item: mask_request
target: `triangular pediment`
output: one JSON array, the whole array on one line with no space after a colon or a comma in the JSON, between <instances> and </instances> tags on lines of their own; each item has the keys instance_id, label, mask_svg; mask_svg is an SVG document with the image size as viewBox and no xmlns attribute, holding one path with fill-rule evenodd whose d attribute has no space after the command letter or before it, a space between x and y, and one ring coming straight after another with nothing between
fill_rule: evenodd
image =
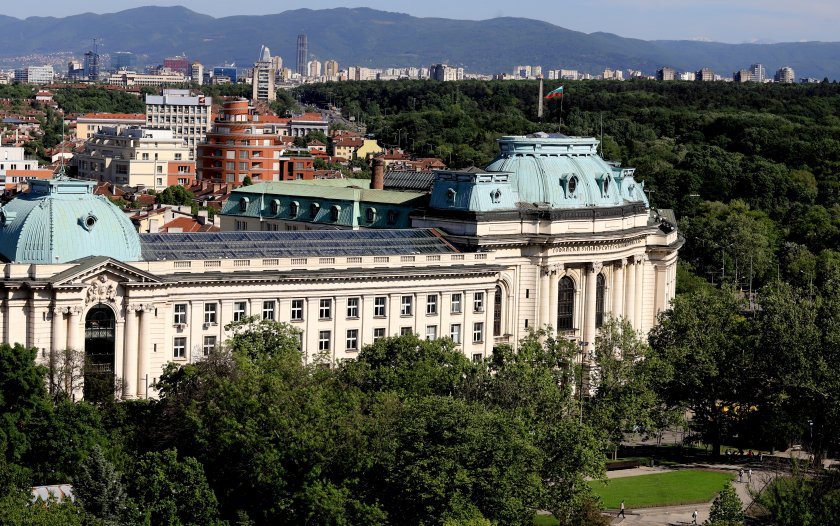
<instances>
[{"instance_id":1,"label":"triangular pediment","mask_svg":"<svg viewBox=\"0 0 840 526\"><path fill-rule=\"evenodd\" d=\"M110 282L125 283L131 282L136 283L162 283L159 278L128 264L109 258L97 257L81 260L78 265L57 274L50 280L54 286L78 285L83 286L90 284L97 280L101 281L106 280Z\"/></svg>"}]
</instances>

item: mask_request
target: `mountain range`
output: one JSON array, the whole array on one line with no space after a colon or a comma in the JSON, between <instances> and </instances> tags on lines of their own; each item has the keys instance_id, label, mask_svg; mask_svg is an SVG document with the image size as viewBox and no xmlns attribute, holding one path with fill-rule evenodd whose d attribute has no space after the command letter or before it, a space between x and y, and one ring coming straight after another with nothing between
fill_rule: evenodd
<instances>
[{"instance_id":1,"label":"mountain range","mask_svg":"<svg viewBox=\"0 0 840 526\"><path fill-rule=\"evenodd\" d=\"M303 31L308 37L310 57L321 60L336 59L342 67L353 65L372 67L421 66L442 62L465 67L467 71L484 73L511 72L516 64L540 65L549 69L565 68L597 73L606 68L640 70L649 75L665 64L683 72L708 67L725 77L756 62L765 64L769 76L780 66L793 66L798 77L840 78L840 42L809 42L766 44L730 44L694 41L639 40L602 32L587 34L533 19L506 17L477 21L417 17L365 8L297 9L271 15L214 17L179 7L158 7L148 6L107 14L88 13L64 17L30 17L24 20L0 15L0 55L7 57L68 51L80 55L91 48L96 37L102 53L127 50L146 58L151 63L162 63L164 57L182 53L209 66L233 62L242 67L250 66L257 58L262 44L284 58L285 65L294 68L296 36Z\"/></svg>"}]
</instances>

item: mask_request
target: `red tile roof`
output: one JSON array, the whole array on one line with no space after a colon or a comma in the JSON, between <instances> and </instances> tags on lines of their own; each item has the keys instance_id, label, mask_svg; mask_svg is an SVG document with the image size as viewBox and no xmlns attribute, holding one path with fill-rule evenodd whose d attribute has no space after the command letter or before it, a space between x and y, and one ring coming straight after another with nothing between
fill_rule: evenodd
<instances>
[{"instance_id":1,"label":"red tile roof","mask_svg":"<svg viewBox=\"0 0 840 526\"><path fill-rule=\"evenodd\" d=\"M195 218L182 217L178 217L160 227L160 232L169 232L173 230L185 233L196 232L217 232L221 230L217 227L211 224L200 224Z\"/></svg>"}]
</instances>

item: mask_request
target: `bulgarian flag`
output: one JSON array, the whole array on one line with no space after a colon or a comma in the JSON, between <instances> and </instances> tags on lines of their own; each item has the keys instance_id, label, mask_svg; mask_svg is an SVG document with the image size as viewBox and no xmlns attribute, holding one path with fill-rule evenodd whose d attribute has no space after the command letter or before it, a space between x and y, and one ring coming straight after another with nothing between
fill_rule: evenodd
<instances>
[{"instance_id":1,"label":"bulgarian flag","mask_svg":"<svg viewBox=\"0 0 840 526\"><path fill-rule=\"evenodd\" d=\"M564 93L564 88L562 85L550 92L545 96L545 99L562 98Z\"/></svg>"}]
</instances>

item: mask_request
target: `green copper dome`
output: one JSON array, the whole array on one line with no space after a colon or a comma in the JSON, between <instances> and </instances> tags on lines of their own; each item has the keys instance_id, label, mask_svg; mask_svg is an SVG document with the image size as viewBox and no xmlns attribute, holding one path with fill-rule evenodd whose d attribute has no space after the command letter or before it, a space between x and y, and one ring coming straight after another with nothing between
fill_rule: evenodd
<instances>
[{"instance_id":1,"label":"green copper dome","mask_svg":"<svg viewBox=\"0 0 840 526\"><path fill-rule=\"evenodd\" d=\"M92 256L104 256L123 261L139 261L141 257L139 236L130 221L120 209L103 196L93 195L94 182L69 179L61 177L48 180L30 180L30 191L19 196L0 209L0 254L6 261L18 263L65 263Z\"/></svg>"}]
</instances>

